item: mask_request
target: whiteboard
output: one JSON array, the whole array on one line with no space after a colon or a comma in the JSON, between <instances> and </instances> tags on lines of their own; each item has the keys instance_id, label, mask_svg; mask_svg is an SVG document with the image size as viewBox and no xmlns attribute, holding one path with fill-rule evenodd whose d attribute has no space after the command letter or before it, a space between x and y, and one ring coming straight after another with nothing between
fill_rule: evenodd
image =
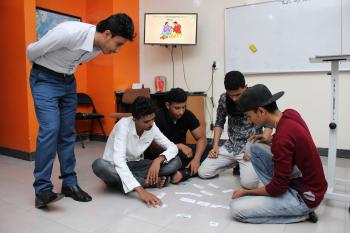
<instances>
[{"instance_id":1,"label":"whiteboard","mask_svg":"<svg viewBox=\"0 0 350 233\"><path fill-rule=\"evenodd\" d=\"M301 72L310 71L326 71L330 70L330 64L326 63L322 64L310 63L309 58L317 56L332 55L343 55L350 54L350 0L283 0L289 4L284 4L280 1L274 1L265 3L255 4L225 9L225 71L238 70L245 73ZM340 70L349 70L350 66L349 62L340 65Z\"/></svg>"}]
</instances>

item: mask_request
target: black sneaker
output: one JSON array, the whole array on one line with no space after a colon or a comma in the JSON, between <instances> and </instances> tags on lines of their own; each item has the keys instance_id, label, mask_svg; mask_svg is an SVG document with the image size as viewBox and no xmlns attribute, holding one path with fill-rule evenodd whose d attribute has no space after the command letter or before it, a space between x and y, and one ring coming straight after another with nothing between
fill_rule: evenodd
<instances>
[{"instance_id":1,"label":"black sneaker","mask_svg":"<svg viewBox=\"0 0 350 233\"><path fill-rule=\"evenodd\" d=\"M313 223L317 223L318 219L318 218L317 214L313 211L309 213L309 219L308 220Z\"/></svg>"},{"instance_id":2,"label":"black sneaker","mask_svg":"<svg viewBox=\"0 0 350 233\"><path fill-rule=\"evenodd\" d=\"M47 191L43 191L36 194L35 203L35 207L39 209L46 208L48 204L55 202L63 198L65 196L61 194L58 194L51 191L53 190L49 190Z\"/></svg>"},{"instance_id":3,"label":"black sneaker","mask_svg":"<svg viewBox=\"0 0 350 233\"><path fill-rule=\"evenodd\" d=\"M239 164L237 164L233 169L233 174L234 176L237 175L239 176L240 175L240 171Z\"/></svg>"}]
</instances>

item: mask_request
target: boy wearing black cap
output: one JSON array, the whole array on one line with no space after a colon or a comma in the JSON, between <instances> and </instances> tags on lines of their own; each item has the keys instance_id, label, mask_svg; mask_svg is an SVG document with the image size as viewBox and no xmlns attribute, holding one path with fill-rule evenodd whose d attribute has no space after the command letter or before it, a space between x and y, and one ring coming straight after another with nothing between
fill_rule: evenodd
<instances>
[{"instance_id":1,"label":"boy wearing black cap","mask_svg":"<svg viewBox=\"0 0 350 233\"><path fill-rule=\"evenodd\" d=\"M221 95L218 104L216 121L214 131L213 146L208 156L201 165L198 171L199 176L202 178L211 178L217 176L222 171L239 163L240 169L240 182L243 187L250 189L256 188L259 184L259 180L250 161L245 160L243 157L249 147L247 149L246 147L248 139L255 135L261 135L252 140L258 139L263 141L271 136L271 129L264 129L264 138L263 136L261 127L256 127L250 122L246 118L238 106L238 100L247 88L243 74L238 71L230 71L225 76L225 81L224 81L226 92ZM219 144L220 138L223 131L226 120L228 116L228 134L229 138L221 147Z\"/></svg>"},{"instance_id":2,"label":"boy wearing black cap","mask_svg":"<svg viewBox=\"0 0 350 233\"><path fill-rule=\"evenodd\" d=\"M319 154L306 124L297 111L292 109L288 109L283 112L279 110L275 101L285 93L281 92L272 95L266 86L259 84L248 89L241 97L239 103L240 107L249 121L258 126L269 124L273 126L276 130L272 140L271 152L264 150L258 142L251 146L249 156L255 170L265 187L249 190L242 188L233 192L233 199L230 204L232 217L240 222L259 223L290 223L304 221L308 219L313 222L317 222L317 216L313 211L321 202L327 189L327 183L324 174Z\"/></svg>"}]
</instances>

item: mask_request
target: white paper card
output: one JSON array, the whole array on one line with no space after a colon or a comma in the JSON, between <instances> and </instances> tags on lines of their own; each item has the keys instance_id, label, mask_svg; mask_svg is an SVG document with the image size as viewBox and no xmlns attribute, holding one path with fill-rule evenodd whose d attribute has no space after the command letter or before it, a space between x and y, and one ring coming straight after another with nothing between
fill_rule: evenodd
<instances>
[{"instance_id":1,"label":"white paper card","mask_svg":"<svg viewBox=\"0 0 350 233\"><path fill-rule=\"evenodd\" d=\"M201 206L207 207L211 205L209 204L211 203L202 201L198 201L195 203Z\"/></svg>"},{"instance_id":2,"label":"white paper card","mask_svg":"<svg viewBox=\"0 0 350 233\"><path fill-rule=\"evenodd\" d=\"M209 224L209 226L214 227L218 227L219 225L219 223L218 222L210 221Z\"/></svg>"},{"instance_id":3,"label":"white paper card","mask_svg":"<svg viewBox=\"0 0 350 233\"><path fill-rule=\"evenodd\" d=\"M176 195L189 195L198 197L202 197L202 195L200 194L189 192L175 192Z\"/></svg>"},{"instance_id":4,"label":"white paper card","mask_svg":"<svg viewBox=\"0 0 350 233\"><path fill-rule=\"evenodd\" d=\"M193 186L199 189L204 189L204 187L202 186L197 184L193 184Z\"/></svg>"},{"instance_id":5,"label":"white paper card","mask_svg":"<svg viewBox=\"0 0 350 233\"><path fill-rule=\"evenodd\" d=\"M200 192L205 195L210 196L214 196L214 194L204 190L201 190Z\"/></svg>"},{"instance_id":6,"label":"white paper card","mask_svg":"<svg viewBox=\"0 0 350 233\"><path fill-rule=\"evenodd\" d=\"M233 189L227 189L222 191L224 193L232 193L233 191Z\"/></svg>"},{"instance_id":7,"label":"white paper card","mask_svg":"<svg viewBox=\"0 0 350 233\"><path fill-rule=\"evenodd\" d=\"M193 217L189 214L186 214L180 213L175 215L177 216L175 217L189 218Z\"/></svg>"},{"instance_id":8,"label":"white paper card","mask_svg":"<svg viewBox=\"0 0 350 233\"><path fill-rule=\"evenodd\" d=\"M214 188L218 189L220 187L212 183L208 183L207 185Z\"/></svg>"},{"instance_id":9,"label":"white paper card","mask_svg":"<svg viewBox=\"0 0 350 233\"><path fill-rule=\"evenodd\" d=\"M183 197L178 200L189 203L195 203L196 201L196 200L188 198Z\"/></svg>"}]
</instances>

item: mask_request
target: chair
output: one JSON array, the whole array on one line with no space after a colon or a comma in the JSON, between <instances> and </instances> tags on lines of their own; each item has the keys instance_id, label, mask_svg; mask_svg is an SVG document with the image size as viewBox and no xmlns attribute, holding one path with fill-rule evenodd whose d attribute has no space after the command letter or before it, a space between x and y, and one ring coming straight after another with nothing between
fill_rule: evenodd
<instances>
[{"instance_id":1,"label":"chair","mask_svg":"<svg viewBox=\"0 0 350 233\"><path fill-rule=\"evenodd\" d=\"M141 89L127 89L123 94L121 101L121 104L118 99L117 101L118 102L118 111L119 112L110 114L110 117L116 118L116 121L124 117L128 117L132 115L131 112L131 105L135 100L136 98L140 96L144 96L150 98L150 89L148 88L143 88Z\"/></svg>"},{"instance_id":2,"label":"chair","mask_svg":"<svg viewBox=\"0 0 350 233\"><path fill-rule=\"evenodd\" d=\"M90 119L91 123L90 130L88 131L79 131L78 128L78 124L76 124L76 133L79 140L81 142L82 148L86 148L85 147L82 136L85 136L86 132L88 136L91 140L91 136L93 133L94 125L94 121L97 120L99 124L103 134L104 138L106 138L106 134L102 124L101 119L105 116L97 112L91 97L84 93L77 93L77 99L78 107L83 107L88 109L92 112L77 112L76 115L76 121L89 121Z\"/></svg>"}]
</instances>

